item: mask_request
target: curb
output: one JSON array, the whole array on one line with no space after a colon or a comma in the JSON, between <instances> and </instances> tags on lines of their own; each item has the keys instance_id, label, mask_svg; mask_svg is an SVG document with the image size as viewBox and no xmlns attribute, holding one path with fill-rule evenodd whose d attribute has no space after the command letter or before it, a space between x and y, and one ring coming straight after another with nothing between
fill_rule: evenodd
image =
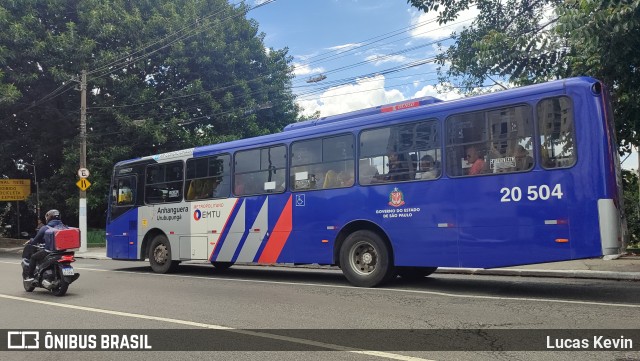
<instances>
[{"instance_id":1,"label":"curb","mask_svg":"<svg viewBox=\"0 0 640 361\"><path fill-rule=\"evenodd\" d=\"M88 259L105 260L109 260L111 259L103 255L92 254L89 252L83 254L83 253L76 252L74 256L75 258L82 259Z\"/></svg>"},{"instance_id":2,"label":"curb","mask_svg":"<svg viewBox=\"0 0 640 361\"><path fill-rule=\"evenodd\" d=\"M619 280L623 280L640 281L640 272L626 272L604 271L576 270L551 270L529 269L495 269L443 268L439 268L435 273L452 274L487 275L506 276L535 277L569 278L586 279Z\"/></svg>"}]
</instances>

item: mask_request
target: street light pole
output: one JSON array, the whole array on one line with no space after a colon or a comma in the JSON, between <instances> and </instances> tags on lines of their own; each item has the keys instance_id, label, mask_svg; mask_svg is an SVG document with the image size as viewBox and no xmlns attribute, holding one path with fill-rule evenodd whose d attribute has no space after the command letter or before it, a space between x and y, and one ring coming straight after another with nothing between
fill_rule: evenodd
<instances>
[{"instance_id":1,"label":"street light pole","mask_svg":"<svg viewBox=\"0 0 640 361\"><path fill-rule=\"evenodd\" d=\"M36 187L36 212L38 220L40 220L40 214L41 216L40 210L39 191L39 183L38 185L36 166L32 164L26 163L22 163L29 166L32 166L34 171L34 180Z\"/></svg>"},{"instance_id":2,"label":"street light pole","mask_svg":"<svg viewBox=\"0 0 640 361\"><path fill-rule=\"evenodd\" d=\"M32 164L22 161L21 160L18 164L19 168L22 164L24 166L28 166L33 167L34 178L34 182L36 187L36 210L37 220L41 220L40 216L41 216L40 208L39 193L39 184L37 178L37 169L35 165L36 164Z\"/></svg>"}]
</instances>

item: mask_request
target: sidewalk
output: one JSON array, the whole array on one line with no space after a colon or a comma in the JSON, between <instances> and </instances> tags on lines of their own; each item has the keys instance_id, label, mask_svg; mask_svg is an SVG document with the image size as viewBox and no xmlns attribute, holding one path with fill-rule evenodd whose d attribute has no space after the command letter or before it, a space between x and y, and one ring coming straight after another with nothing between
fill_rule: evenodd
<instances>
[{"instance_id":1,"label":"sidewalk","mask_svg":"<svg viewBox=\"0 0 640 361\"><path fill-rule=\"evenodd\" d=\"M490 269L464 268L439 268L436 273L461 274L540 277L595 279L640 281L640 255L624 255L614 259L606 259L598 258L549 263L521 266ZM82 253L76 252L75 257L81 259L90 259L109 260L106 256L106 248L88 248L87 252ZM0 242L0 253L11 253L18 254L22 253L22 247L14 244L8 245ZM315 268L319 266L308 265L298 267Z\"/></svg>"}]
</instances>

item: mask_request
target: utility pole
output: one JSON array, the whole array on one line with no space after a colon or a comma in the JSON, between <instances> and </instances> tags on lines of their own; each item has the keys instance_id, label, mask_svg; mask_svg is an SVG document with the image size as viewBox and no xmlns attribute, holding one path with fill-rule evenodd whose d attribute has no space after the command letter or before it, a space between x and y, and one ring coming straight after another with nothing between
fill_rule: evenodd
<instances>
[{"instance_id":1,"label":"utility pole","mask_svg":"<svg viewBox=\"0 0 640 361\"><path fill-rule=\"evenodd\" d=\"M80 127L80 168L86 168L86 101L87 79L87 73L85 69L82 72L80 89L81 93L81 104ZM87 252L87 207L86 190L80 190L79 197L79 225L81 237L81 243L80 252Z\"/></svg>"}]
</instances>

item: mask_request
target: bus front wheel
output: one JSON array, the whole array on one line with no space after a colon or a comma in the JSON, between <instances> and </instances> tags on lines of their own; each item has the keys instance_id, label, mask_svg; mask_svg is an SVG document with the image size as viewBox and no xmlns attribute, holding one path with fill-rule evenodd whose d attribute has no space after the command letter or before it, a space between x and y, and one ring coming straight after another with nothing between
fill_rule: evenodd
<instances>
[{"instance_id":1,"label":"bus front wheel","mask_svg":"<svg viewBox=\"0 0 640 361\"><path fill-rule=\"evenodd\" d=\"M158 235L153 240L149 249L149 259L152 270L157 273L170 273L175 271L179 263L178 261L172 261L171 248L170 244L166 236L162 235Z\"/></svg>"},{"instance_id":2,"label":"bus front wheel","mask_svg":"<svg viewBox=\"0 0 640 361\"><path fill-rule=\"evenodd\" d=\"M345 240L340 249L340 266L343 273L349 282L358 287L375 287L389 280L394 274L394 269L390 251L387 245L379 235L369 230L360 230L349 235Z\"/></svg>"}]
</instances>

